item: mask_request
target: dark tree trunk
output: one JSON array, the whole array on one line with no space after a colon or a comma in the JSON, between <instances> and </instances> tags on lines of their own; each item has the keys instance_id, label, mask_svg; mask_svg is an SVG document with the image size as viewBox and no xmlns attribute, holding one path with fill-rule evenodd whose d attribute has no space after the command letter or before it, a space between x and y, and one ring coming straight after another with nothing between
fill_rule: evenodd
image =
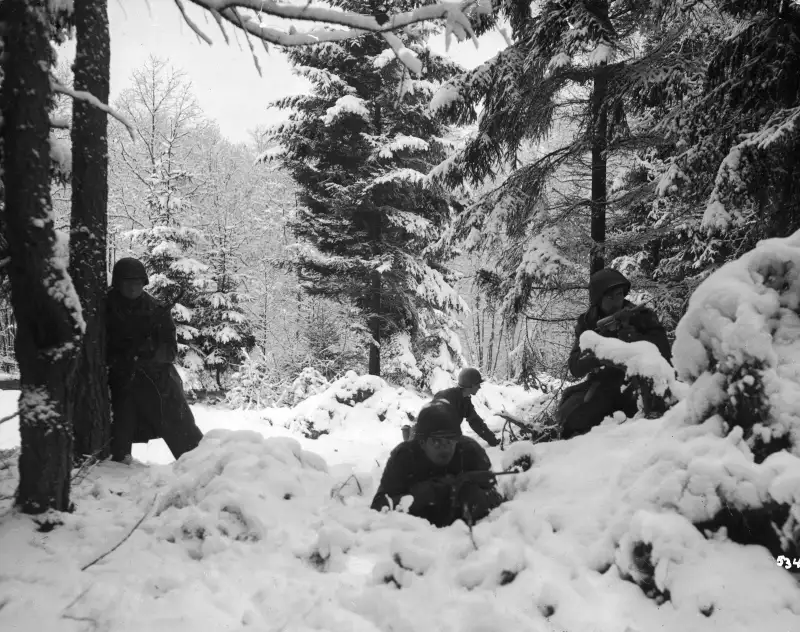
<instances>
[{"instance_id":1,"label":"dark tree trunk","mask_svg":"<svg viewBox=\"0 0 800 632\"><path fill-rule=\"evenodd\" d=\"M370 375L380 376L381 372L380 354L382 321L382 281L380 272L373 270L370 277L370 285L369 289L370 303L369 329L373 339L370 344L369 357L369 366L368 371ZM380 254L382 247L382 233L381 216L378 210L374 208L370 223L370 237L373 247L373 252L376 256Z\"/></svg>"},{"instance_id":2,"label":"dark tree trunk","mask_svg":"<svg viewBox=\"0 0 800 632\"><path fill-rule=\"evenodd\" d=\"M79 303L64 265L54 257L55 236L50 197L49 122L51 49L49 39L48 0L4 0L3 9L6 29L2 101L4 154L5 224L10 253L11 300L18 328L15 347L21 378L21 394L19 404L21 451L19 462L20 481L15 503L26 513L40 513L51 509L63 511L69 509L72 433L67 404L67 384L75 365L76 351L81 340Z\"/></svg>"},{"instance_id":3,"label":"dark tree trunk","mask_svg":"<svg viewBox=\"0 0 800 632\"><path fill-rule=\"evenodd\" d=\"M370 331L373 339L370 344L369 359L369 375L380 376L381 367L380 362L381 326L381 276L379 272L373 271L371 277L371 314L369 320Z\"/></svg>"},{"instance_id":4,"label":"dark tree trunk","mask_svg":"<svg viewBox=\"0 0 800 632\"><path fill-rule=\"evenodd\" d=\"M111 424L105 357L106 348L105 329L105 299L107 284L106 249L107 234L108 168L107 114L84 101L76 100L73 105L72 143L73 155L70 257L70 273L82 306L86 329L74 387L70 390L76 457L94 456L107 458ZM75 4L74 16L77 42L74 69L75 89L88 91L104 103L109 99L110 46L106 0L84 0Z\"/></svg>"},{"instance_id":5,"label":"dark tree trunk","mask_svg":"<svg viewBox=\"0 0 800 632\"><path fill-rule=\"evenodd\" d=\"M381 369L380 356L381 334L381 312L382 308L381 299L381 274L374 270L371 274L369 291L370 295L370 308L369 327L372 338L369 351L369 364L368 371L370 375L380 376ZM370 227L373 250L376 254L380 253L382 234L381 219L378 211L374 209ZM380 104L376 104L374 112L374 124L377 134L382 134L382 110Z\"/></svg>"},{"instance_id":6,"label":"dark tree trunk","mask_svg":"<svg viewBox=\"0 0 800 632\"><path fill-rule=\"evenodd\" d=\"M595 71L594 82L591 100L592 132L592 145L591 149L592 159L591 214L591 235L592 243L590 255L590 274L605 268L606 208L606 193L607 159L606 155L607 141L608 113L605 101L607 90L607 67L603 63Z\"/></svg>"}]
</instances>

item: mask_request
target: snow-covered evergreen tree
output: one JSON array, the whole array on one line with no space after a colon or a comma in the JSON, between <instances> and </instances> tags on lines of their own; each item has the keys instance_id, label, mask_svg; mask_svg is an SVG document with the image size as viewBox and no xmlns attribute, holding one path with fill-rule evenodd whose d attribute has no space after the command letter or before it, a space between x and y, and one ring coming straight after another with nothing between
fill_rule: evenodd
<instances>
[{"instance_id":1,"label":"snow-covered evergreen tree","mask_svg":"<svg viewBox=\"0 0 800 632\"><path fill-rule=\"evenodd\" d=\"M431 53L424 44L429 28L415 25L399 35L404 50L412 49L422 61L422 78L414 78L381 36L368 35L358 40L324 44L308 49L294 49L288 53L298 73L313 84L313 94L283 99L277 105L293 111L288 122L274 130L279 147L267 153L281 160L298 184L300 206L291 226L300 241L293 263L307 293L335 299L357 306L364 318L371 336L369 373L381 374L381 345L396 333L406 332L416 339L431 337L450 343L448 329L457 326L452 316L461 309L461 301L452 288L453 277L443 264L451 253L438 242L452 211L448 193L430 182L427 176L432 167L447 156L446 127L432 118L427 106L437 84L457 71L453 64ZM331 3L341 9L363 10L369 3L343 0ZM402 2L394 8L412 8L416 3Z\"/></svg>"},{"instance_id":2,"label":"snow-covered evergreen tree","mask_svg":"<svg viewBox=\"0 0 800 632\"><path fill-rule=\"evenodd\" d=\"M484 65L453 79L438 92L431 106L450 122L478 125L459 153L436 169L437 176L452 185L484 186L488 179L500 179L460 216L455 232L471 250L485 256L485 265L478 278L511 316L523 313L532 305L550 304L554 292L585 287L586 274L609 264L619 253L613 235L627 192L615 188L615 175L637 156L637 149L657 143L641 119L642 101L659 99L661 89L676 90L668 62L684 40L669 26L685 3L631 3L626 0L546 1L538 3L507 0L500 3L500 16L508 19L512 30L512 44Z\"/></svg>"},{"instance_id":3,"label":"snow-covered evergreen tree","mask_svg":"<svg viewBox=\"0 0 800 632\"><path fill-rule=\"evenodd\" d=\"M180 71L168 67L164 61L152 58L132 75L134 87L124 92L118 105L140 132L134 142L119 132L113 136L112 164L114 172L112 195L115 223L128 220L136 227L121 234L132 238L132 254L141 257L152 273L149 291L166 302L178 301L173 310L184 366L198 373L209 371L221 389L223 373L242 359L241 350L252 347L253 337L244 310L242 244L252 240L253 209L257 184L246 179L254 157L243 147L234 146L222 138L217 127L202 116L189 84Z\"/></svg>"},{"instance_id":4,"label":"snow-covered evergreen tree","mask_svg":"<svg viewBox=\"0 0 800 632\"><path fill-rule=\"evenodd\" d=\"M637 177L653 182L640 223L660 228L658 239L648 241L641 252L647 273L670 284L672 294L679 294L685 303L692 291L713 269L753 248L760 239L787 235L800 228L800 170L796 166L800 147L800 86L797 69L800 65L800 6L795 2L770 2L762 0L720 1L711 3L704 40L681 50L684 68L695 68L691 92L662 112L653 128L668 141L659 155L644 156Z\"/></svg>"},{"instance_id":5,"label":"snow-covered evergreen tree","mask_svg":"<svg viewBox=\"0 0 800 632\"><path fill-rule=\"evenodd\" d=\"M252 348L255 342L252 326L245 311L245 304L251 299L245 291L247 279L247 261L253 258L262 242L256 236L261 217L258 212L265 203L261 198L263 177L253 170L254 155L246 145L235 145L224 139L216 125L211 125L202 133L201 146L202 161L196 167L198 181L202 183L195 210L195 224L203 231L204 241L198 257L209 266L207 273L211 282L210 291L199 295L194 314L195 325L199 331L195 344L202 354L205 367L215 374L218 387L222 388L222 377L231 367L242 361L244 351Z\"/></svg>"}]
</instances>

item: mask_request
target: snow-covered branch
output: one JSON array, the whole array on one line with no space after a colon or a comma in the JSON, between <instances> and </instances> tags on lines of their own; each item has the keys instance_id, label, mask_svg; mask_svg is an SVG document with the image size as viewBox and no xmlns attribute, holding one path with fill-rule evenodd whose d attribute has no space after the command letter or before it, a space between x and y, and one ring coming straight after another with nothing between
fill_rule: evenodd
<instances>
[{"instance_id":1,"label":"snow-covered branch","mask_svg":"<svg viewBox=\"0 0 800 632\"><path fill-rule=\"evenodd\" d=\"M135 140L133 124L124 116L87 91L77 91L65 86L54 80L51 80L52 90L57 93L63 94L72 98L86 101L95 107L105 112L118 120L127 128L131 138Z\"/></svg>"},{"instance_id":2,"label":"snow-covered branch","mask_svg":"<svg viewBox=\"0 0 800 632\"><path fill-rule=\"evenodd\" d=\"M237 28L266 42L282 46L302 46L343 40L361 36L369 32L383 32L400 59L412 69L418 67L419 62L407 48L400 51L396 42L387 35L417 22L446 19L446 41L448 45L452 36L461 41L470 36L477 48L477 40L465 11L472 8L478 13L487 14L492 12L491 2L484 0L466 0L459 2L443 2L388 16L379 22L376 17L325 7L311 7L311 1L295 4L278 3L271 0L189 0L194 4L210 12L218 20L223 19ZM292 20L301 20L347 27L343 29L327 29L323 28L300 32L293 27L286 31L264 25L255 16L269 15ZM180 0L175 0L191 29L205 41L211 42L186 15ZM242 16L241 9L252 11L255 15Z\"/></svg>"},{"instance_id":3,"label":"snow-covered branch","mask_svg":"<svg viewBox=\"0 0 800 632\"><path fill-rule=\"evenodd\" d=\"M213 43L211 39L203 33L201 29L196 24L188 15L184 6L182 0L174 0L174 1L180 12L185 22L196 35L200 39L210 45Z\"/></svg>"}]
</instances>

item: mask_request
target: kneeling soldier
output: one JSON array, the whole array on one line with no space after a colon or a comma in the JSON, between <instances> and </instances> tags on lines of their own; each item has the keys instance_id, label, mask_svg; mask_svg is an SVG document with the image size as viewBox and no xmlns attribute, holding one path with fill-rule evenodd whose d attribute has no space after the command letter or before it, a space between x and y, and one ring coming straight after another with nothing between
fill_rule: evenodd
<instances>
[{"instance_id":1,"label":"kneeling soldier","mask_svg":"<svg viewBox=\"0 0 800 632\"><path fill-rule=\"evenodd\" d=\"M373 510L394 509L404 496L413 496L413 501L408 510L410 514L427 520L437 527L447 526L459 519L469 523L482 519L503 500L497 489L489 458L484 450L475 440L463 436L460 429L461 419L456 411L444 401L434 401L423 407L418 416L413 440L404 442L395 447L388 460L378 489L371 506Z\"/></svg>"}]
</instances>

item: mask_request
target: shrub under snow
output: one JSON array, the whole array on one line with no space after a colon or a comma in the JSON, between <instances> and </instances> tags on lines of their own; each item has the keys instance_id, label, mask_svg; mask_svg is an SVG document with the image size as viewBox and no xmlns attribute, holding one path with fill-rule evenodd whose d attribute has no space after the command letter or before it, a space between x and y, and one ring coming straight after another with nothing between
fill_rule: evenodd
<instances>
[{"instance_id":1,"label":"shrub under snow","mask_svg":"<svg viewBox=\"0 0 800 632\"><path fill-rule=\"evenodd\" d=\"M665 416L664 427L655 427L652 444L630 461L618 484L626 490L624 506L650 506L656 511L675 511L708 536L764 546L775 556L800 557L800 371L800 315L800 233L789 238L766 240L738 260L727 264L702 283L690 300L688 311L678 326L674 352L678 376L690 385L683 400ZM622 508L613 538L631 539L625 533L630 515Z\"/></svg>"}]
</instances>

